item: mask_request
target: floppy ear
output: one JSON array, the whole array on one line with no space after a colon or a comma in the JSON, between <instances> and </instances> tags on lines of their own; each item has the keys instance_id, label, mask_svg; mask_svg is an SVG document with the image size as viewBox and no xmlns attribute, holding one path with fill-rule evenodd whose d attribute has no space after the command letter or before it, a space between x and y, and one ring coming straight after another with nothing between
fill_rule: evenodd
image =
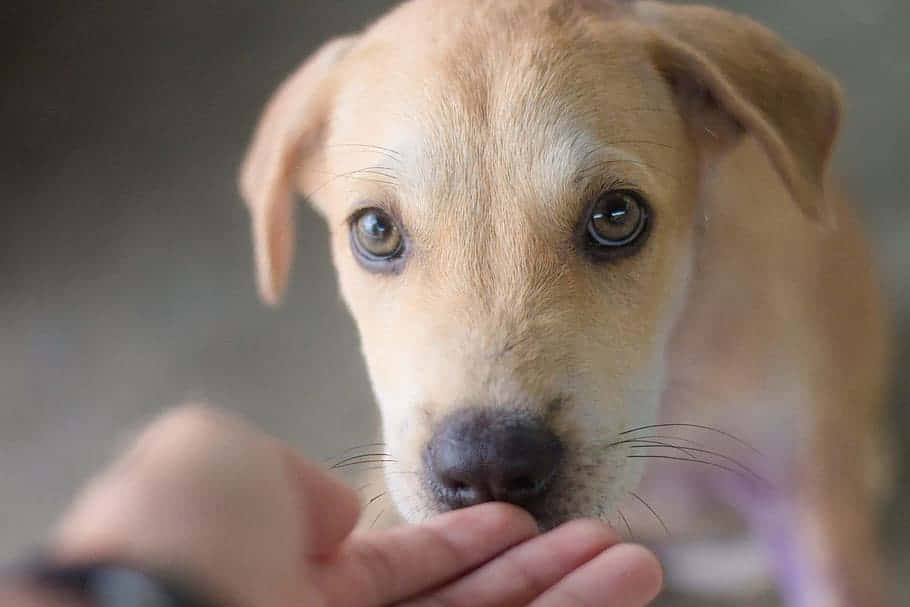
<instances>
[{"instance_id":1,"label":"floppy ear","mask_svg":"<svg viewBox=\"0 0 910 607\"><path fill-rule=\"evenodd\" d=\"M295 235L294 218L295 179L301 165L318 144L328 111L329 102L325 84L332 69L351 47L357 38L352 36L329 41L283 83L270 101L261 119L241 169L240 188L251 214L258 284L261 297L270 304L276 304L286 288L292 262Z\"/></svg>"},{"instance_id":2,"label":"floppy ear","mask_svg":"<svg viewBox=\"0 0 910 607\"><path fill-rule=\"evenodd\" d=\"M675 6L643 1L632 4L631 9L640 20L655 26L657 33L650 46L653 60L672 86L679 106L700 144L722 148L732 145L745 133L752 135L762 146L787 186L796 204L812 219L825 218L824 184L831 153L839 128L842 111L841 92L835 81L810 60L790 47L764 27L749 19L716 9L699 6Z\"/></svg>"}]
</instances>

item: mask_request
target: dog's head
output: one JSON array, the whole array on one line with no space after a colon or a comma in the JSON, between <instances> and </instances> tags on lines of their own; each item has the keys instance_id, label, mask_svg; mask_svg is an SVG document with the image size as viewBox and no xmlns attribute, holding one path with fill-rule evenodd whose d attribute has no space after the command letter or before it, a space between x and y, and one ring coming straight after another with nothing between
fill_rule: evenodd
<instances>
[{"instance_id":1,"label":"dog's head","mask_svg":"<svg viewBox=\"0 0 910 607\"><path fill-rule=\"evenodd\" d=\"M655 422L667 372L666 349L685 301L695 245L700 194L713 162L746 134L762 144L796 201L810 216L822 215L821 181L840 115L836 88L822 72L756 24L716 10L600 0L414 0L399 7L362 34L328 43L283 85L267 109L244 169L242 186L252 211L261 293L274 303L286 285L293 249L293 198L296 190L308 196L329 222L341 289L357 323L392 457L387 476L397 506L411 520L484 500L508 500L528 508L545 527L575 516L604 515L638 480L642 471L611 444L626 428Z\"/></svg>"}]
</instances>

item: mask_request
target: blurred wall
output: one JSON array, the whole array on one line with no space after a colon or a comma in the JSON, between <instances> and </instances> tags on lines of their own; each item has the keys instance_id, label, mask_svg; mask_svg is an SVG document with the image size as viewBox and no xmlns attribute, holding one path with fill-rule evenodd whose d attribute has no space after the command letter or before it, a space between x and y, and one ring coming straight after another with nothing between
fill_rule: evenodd
<instances>
[{"instance_id":1,"label":"blurred wall","mask_svg":"<svg viewBox=\"0 0 910 607\"><path fill-rule=\"evenodd\" d=\"M131 430L166 405L187 399L208 399L237 410L316 457L330 456L351 445L373 440L377 423L352 324L337 299L322 223L310 210L302 209L296 272L283 308L271 310L259 305L254 290L246 213L235 189L235 173L259 111L275 85L327 36L356 29L393 3L373 0L291 1L82 2L6 0L0 7L0 125L0 493L0 559L37 540L71 493ZM907 373L910 324L910 168L906 160L910 145L910 38L910 4L901 0L732 0L714 3L755 15L836 74L847 86L850 112L837 163L851 188L860 195L860 206L887 277L897 311L901 371ZM898 430L910 430L906 407L894 407ZM894 530L907 532L901 508L895 508ZM895 403L909 396L906 382L899 382Z\"/></svg>"}]
</instances>

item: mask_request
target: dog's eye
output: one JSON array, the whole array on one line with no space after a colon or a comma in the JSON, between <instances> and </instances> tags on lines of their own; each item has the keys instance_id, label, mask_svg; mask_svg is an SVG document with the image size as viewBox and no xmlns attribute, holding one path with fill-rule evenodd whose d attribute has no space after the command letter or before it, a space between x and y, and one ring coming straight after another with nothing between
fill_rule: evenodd
<instances>
[{"instance_id":1,"label":"dog's eye","mask_svg":"<svg viewBox=\"0 0 910 607\"><path fill-rule=\"evenodd\" d=\"M615 249L636 244L645 232L649 218L647 205L639 194L630 190L617 190L602 194L593 204L587 222L586 231L591 245L596 248Z\"/></svg>"},{"instance_id":2,"label":"dog's eye","mask_svg":"<svg viewBox=\"0 0 910 607\"><path fill-rule=\"evenodd\" d=\"M359 213L354 219L351 226L352 242L354 252L365 262L378 262L391 260L400 256L403 249L404 240L400 230L393 219L384 211L377 209L368 209Z\"/></svg>"}]
</instances>

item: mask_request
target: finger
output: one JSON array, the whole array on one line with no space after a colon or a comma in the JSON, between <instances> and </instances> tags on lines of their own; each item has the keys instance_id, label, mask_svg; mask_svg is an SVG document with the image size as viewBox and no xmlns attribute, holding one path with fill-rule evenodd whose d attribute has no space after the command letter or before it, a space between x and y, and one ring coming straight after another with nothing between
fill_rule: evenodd
<instances>
[{"instance_id":1,"label":"finger","mask_svg":"<svg viewBox=\"0 0 910 607\"><path fill-rule=\"evenodd\" d=\"M567 576L555 586L531 603L531 607L590 607L595 605L607 607L644 607L659 594L662 583L661 569L654 555L643 547L630 544L622 544L610 548Z\"/></svg>"},{"instance_id":2,"label":"finger","mask_svg":"<svg viewBox=\"0 0 910 607\"><path fill-rule=\"evenodd\" d=\"M470 605L474 607L493 607L524 606L540 595L573 571L620 541L614 532L603 522L588 520L580 520L568 523L546 534L515 546L481 568L422 599L407 603L409 607L429 607L433 605Z\"/></svg>"},{"instance_id":3,"label":"finger","mask_svg":"<svg viewBox=\"0 0 910 607\"><path fill-rule=\"evenodd\" d=\"M537 525L529 514L515 507L497 503L482 505L445 514L422 525L398 528L386 531L352 535L347 544L313 576L331 605L351 605L378 606L401 601L449 581L481 565L511 547L537 535Z\"/></svg>"},{"instance_id":4,"label":"finger","mask_svg":"<svg viewBox=\"0 0 910 607\"><path fill-rule=\"evenodd\" d=\"M342 541L349 535L356 525L360 510L360 501L356 492L326 472L287 449L285 453L285 460L291 485L295 490L301 516L302 545L304 554L308 556L322 556L337 548Z\"/></svg>"}]
</instances>

